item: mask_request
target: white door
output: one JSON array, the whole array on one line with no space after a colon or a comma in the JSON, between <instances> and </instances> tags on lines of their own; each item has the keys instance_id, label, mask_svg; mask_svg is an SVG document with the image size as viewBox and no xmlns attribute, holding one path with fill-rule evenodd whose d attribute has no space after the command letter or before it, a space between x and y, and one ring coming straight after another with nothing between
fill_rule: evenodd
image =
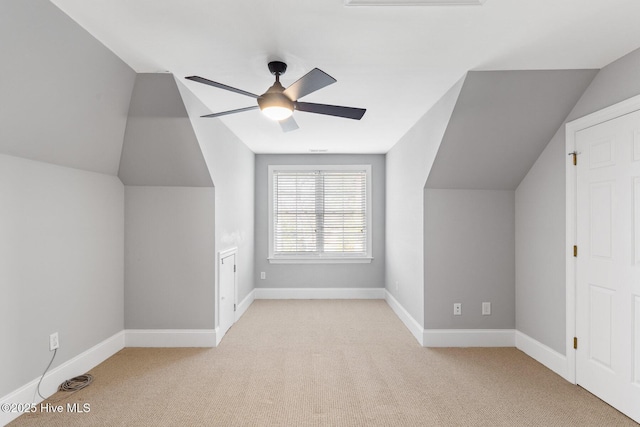
<instances>
[{"instance_id":1,"label":"white door","mask_svg":"<svg viewBox=\"0 0 640 427\"><path fill-rule=\"evenodd\" d=\"M577 178L577 241L578 249L576 279L576 334L578 338L578 347L576 351L576 383L583 387L640 423L640 110L576 132L576 148L578 153Z\"/></svg>"},{"instance_id":2,"label":"white door","mask_svg":"<svg viewBox=\"0 0 640 427\"><path fill-rule=\"evenodd\" d=\"M235 320L235 287L236 253L226 253L220 254L219 271L219 329L221 337L225 335L228 330L233 324Z\"/></svg>"}]
</instances>

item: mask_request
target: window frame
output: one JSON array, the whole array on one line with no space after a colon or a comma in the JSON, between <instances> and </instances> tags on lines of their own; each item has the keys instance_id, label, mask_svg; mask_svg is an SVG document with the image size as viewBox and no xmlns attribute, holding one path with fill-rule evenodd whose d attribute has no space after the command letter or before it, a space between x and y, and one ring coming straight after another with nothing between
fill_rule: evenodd
<instances>
[{"instance_id":1,"label":"window frame","mask_svg":"<svg viewBox=\"0 0 640 427\"><path fill-rule=\"evenodd\" d=\"M372 172L372 168L370 164L362 164L360 165L268 165L268 252L268 261L272 263L295 264L338 263L371 263L373 259L372 236L373 232L372 227L372 184L371 180ZM326 255L322 253L310 255L275 254L274 245L274 196L273 179L275 171L365 171L366 175L366 225L367 229L366 244L367 251L365 255Z\"/></svg>"}]
</instances>

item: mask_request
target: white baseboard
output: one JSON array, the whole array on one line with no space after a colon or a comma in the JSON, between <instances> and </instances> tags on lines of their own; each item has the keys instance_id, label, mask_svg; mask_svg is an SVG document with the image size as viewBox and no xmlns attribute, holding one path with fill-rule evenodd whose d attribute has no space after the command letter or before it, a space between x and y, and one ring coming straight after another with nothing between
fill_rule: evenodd
<instances>
[{"instance_id":1,"label":"white baseboard","mask_svg":"<svg viewBox=\"0 0 640 427\"><path fill-rule=\"evenodd\" d=\"M126 347L217 347L223 337L218 327L214 329L162 329L160 330L148 329L143 330L133 329L126 330ZM235 321L239 319L253 302L255 298L255 288L236 306Z\"/></svg>"},{"instance_id":2,"label":"white baseboard","mask_svg":"<svg viewBox=\"0 0 640 427\"><path fill-rule=\"evenodd\" d=\"M125 332L121 331L73 358L50 370L42 380L40 388L40 393L44 396L48 397L55 393L58 387L62 382L87 372L125 347ZM27 384L0 399L0 405L7 404L23 404L33 402L38 405L42 400L37 393L37 387L40 377L38 377ZM0 425L5 425L22 414L20 413L0 411Z\"/></svg>"},{"instance_id":3,"label":"white baseboard","mask_svg":"<svg viewBox=\"0 0 640 427\"><path fill-rule=\"evenodd\" d=\"M462 329L458 330L454 329L424 329L424 347L515 347L515 330L509 329L504 330L498 329Z\"/></svg>"},{"instance_id":4,"label":"white baseboard","mask_svg":"<svg viewBox=\"0 0 640 427\"><path fill-rule=\"evenodd\" d=\"M193 330L185 329L155 330L150 329L146 330L134 330L130 329L125 331L126 335L125 343L127 347L215 347L218 343L216 330L212 329L199 329Z\"/></svg>"},{"instance_id":5,"label":"white baseboard","mask_svg":"<svg viewBox=\"0 0 640 427\"><path fill-rule=\"evenodd\" d=\"M402 322L409 330L413 336L417 339L418 343L422 346L424 346L423 339L423 328L406 310L389 292L385 290L385 299L387 303Z\"/></svg>"},{"instance_id":6,"label":"white baseboard","mask_svg":"<svg viewBox=\"0 0 640 427\"><path fill-rule=\"evenodd\" d=\"M383 288L255 288L255 299L384 299L386 290Z\"/></svg>"},{"instance_id":7,"label":"white baseboard","mask_svg":"<svg viewBox=\"0 0 640 427\"><path fill-rule=\"evenodd\" d=\"M242 316L253 302L254 302L255 298L255 289L254 289L237 305L235 315L235 321L237 322Z\"/></svg>"},{"instance_id":8,"label":"white baseboard","mask_svg":"<svg viewBox=\"0 0 640 427\"><path fill-rule=\"evenodd\" d=\"M539 362L559 375L571 382L570 378L567 374L568 364L566 356L561 354L547 346L519 331L516 331L515 338L515 346L526 354Z\"/></svg>"},{"instance_id":9,"label":"white baseboard","mask_svg":"<svg viewBox=\"0 0 640 427\"><path fill-rule=\"evenodd\" d=\"M255 288L237 305L234 314L234 323L237 322L246 311L255 299ZM217 347L226 333L224 334L221 333L220 327L216 327L214 331L215 333L215 346Z\"/></svg>"},{"instance_id":10,"label":"white baseboard","mask_svg":"<svg viewBox=\"0 0 640 427\"><path fill-rule=\"evenodd\" d=\"M215 347L218 347L224 335L220 332L220 327L216 327L214 331L215 335Z\"/></svg>"}]
</instances>

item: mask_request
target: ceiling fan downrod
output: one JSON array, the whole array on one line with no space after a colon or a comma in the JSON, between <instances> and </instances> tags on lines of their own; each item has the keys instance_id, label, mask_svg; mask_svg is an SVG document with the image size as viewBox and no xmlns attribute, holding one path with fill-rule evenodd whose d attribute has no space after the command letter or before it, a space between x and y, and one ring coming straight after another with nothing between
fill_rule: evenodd
<instances>
[{"instance_id":1,"label":"ceiling fan downrod","mask_svg":"<svg viewBox=\"0 0 640 427\"><path fill-rule=\"evenodd\" d=\"M273 120L279 121L289 118L292 114L295 108L294 101L283 93L285 89L279 81L279 77L286 72L287 65L279 61L273 61L268 64L269 71L275 76L276 81L268 90L257 98L260 109L265 115Z\"/></svg>"}]
</instances>

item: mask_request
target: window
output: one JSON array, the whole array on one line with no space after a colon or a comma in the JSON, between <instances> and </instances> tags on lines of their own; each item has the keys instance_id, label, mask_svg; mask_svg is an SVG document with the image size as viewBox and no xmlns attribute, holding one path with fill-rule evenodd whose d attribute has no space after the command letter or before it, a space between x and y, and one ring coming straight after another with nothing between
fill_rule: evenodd
<instances>
[{"instance_id":1,"label":"window","mask_svg":"<svg viewBox=\"0 0 640 427\"><path fill-rule=\"evenodd\" d=\"M269 167L269 262L371 262L371 216L370 165L290 166L273 166Z\"/></svg>"}]
</instances>

